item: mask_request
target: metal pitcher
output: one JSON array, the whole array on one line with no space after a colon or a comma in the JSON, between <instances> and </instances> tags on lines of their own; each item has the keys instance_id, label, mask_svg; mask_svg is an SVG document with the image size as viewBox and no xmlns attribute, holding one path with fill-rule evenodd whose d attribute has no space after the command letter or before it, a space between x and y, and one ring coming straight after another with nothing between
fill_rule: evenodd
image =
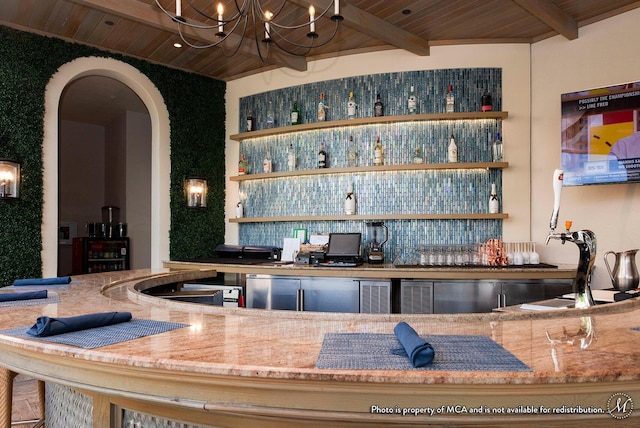
<instances>
[{"instance_id":1,"label":"metal pitcher","mask_svg":"<svg viewBox=\"0 0 640 428\"><path fill-rule=\"evenodd\" d=\"M640 277L639 276L635 260L636 254L640 249L635 249L626 251L618 252L609 251L604 254L604 261L611 278L613 285L616 290L623 291L634 289L638 287ZM612 270L610 267L607 258L608 254L615 254L615 262Z\"/></svg>"}]
</instances>

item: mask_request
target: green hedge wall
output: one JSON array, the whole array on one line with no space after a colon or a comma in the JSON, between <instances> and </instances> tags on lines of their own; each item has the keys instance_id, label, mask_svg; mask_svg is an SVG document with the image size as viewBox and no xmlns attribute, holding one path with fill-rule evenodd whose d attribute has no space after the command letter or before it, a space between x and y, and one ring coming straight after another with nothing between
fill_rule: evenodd
<instances>
[{"instance_id":1,"label":"green hedge wall","mask_svg":"<svg viewBox=\"0 0 640 428\"><path fill-rule=\"evenodd\" d=\"M89 56L110 57L130 64L148 77L160 91L169 110L171 150L170 191L171 222L170 239L170 256L173 260L212 257L216 244L224 242L224 165L225 83L198 75L179 71L133 58L105 52L98 49L19 31L0 26L0 158L11 158L22 163L22 182L19 200L0 200L0 287L8 285L16 278L37 277L41 275L41 231L43 196L42 152L45 88L59 67L76 58ZM186 209L183 182L185 176L198 174L208 179L209 191L206 209Z\"/></svg>"}]
</instances>

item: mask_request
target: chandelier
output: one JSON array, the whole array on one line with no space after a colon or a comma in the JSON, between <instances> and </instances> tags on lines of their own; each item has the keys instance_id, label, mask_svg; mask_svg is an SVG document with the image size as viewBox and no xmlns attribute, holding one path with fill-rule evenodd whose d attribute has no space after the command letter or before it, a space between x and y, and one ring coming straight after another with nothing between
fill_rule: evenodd
<instances>
[{"instance_id":1,"label":"chandelier","mask_svg":"<svg viewBox=\"0 0 640 428\"><path fill-rule=\"evenodd\" d=\"M335 37L340 22L344 19L340 14L339 0L333 0L321 13L317 13L313 5L309 5L308 18L300 23L284 23L286 16L291 21L291 1L284 0L276 7L270 10L263 6L265 0L234 0L230 11L225 9L222 3L218 3L215 17L195 5L196 0L183 0L193 12L188 16L200 16L200 21L187 20L183 15L182 0L175 0L175 11L171 11L161 5L159 0L155 0L158 7L176 23L181 40L190 47L201 49L219 46L226 49L231 45L232 49L228 56L235 55L246 39L255 42L258 53L263 62L266 62L270 46L274 46L291 55L304 56L312 49L325 45ZM185 27L197 30L209 30L214 32L214 42L200 44L189 40L184 34ZM332 9L333 13L330 18L335 24L332 33L321 38L316 31L316 24L320 19L329 14ZM303 36L306 30L307 43Z\"/></svg>"}]
</instances>

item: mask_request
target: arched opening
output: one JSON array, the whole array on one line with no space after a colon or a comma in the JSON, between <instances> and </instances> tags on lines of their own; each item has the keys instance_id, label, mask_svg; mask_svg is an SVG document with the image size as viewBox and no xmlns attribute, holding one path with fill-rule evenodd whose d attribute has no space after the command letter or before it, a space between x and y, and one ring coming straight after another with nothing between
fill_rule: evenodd
<instances>
[{"instance_id":1,"label":"arched opening","mask_svg":"<svg viewBox=\"0 0 640 428\"><path fill-rule=\"evenodd\" d=\"M170 160L168 111L160 93L150 80L136 69L128 64L109 58L88 57L74 60L61 67L48 84L45 99L45 115L43 148L44 180L44 197L42 230L43 248L42 252L43 276L56 276L58 267L58 208L59 193L58 186L59 168L58 161L59 151L58 144L60 128L59 105L65 89L70 83L88 76L100 76L116 80L131 89L142 101L148 111L151 125L151 207L150 230L151 268L161 267L162 260L168 259L169 253L168 233L170 220L169 203L169 180Z\"/></svg>"}]
</instances>

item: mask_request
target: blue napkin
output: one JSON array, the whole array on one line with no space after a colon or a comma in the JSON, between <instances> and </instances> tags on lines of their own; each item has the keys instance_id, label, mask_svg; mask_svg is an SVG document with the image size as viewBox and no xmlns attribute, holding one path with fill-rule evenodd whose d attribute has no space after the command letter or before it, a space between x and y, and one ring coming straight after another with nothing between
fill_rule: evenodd
<instances>
[{"instance_id":1,"label":"blue napkin","mask_svg":"<svg viewBox=\"0 0 640 428\"><path fill-rule=\"evenodd\" d=\"M45 278L39 278L19 279L14 281L13 285L16 286L43 285L51 285L68 284L71 282L71 278L68 276L63 277Z\"/></svg>"},{"instance_id":2,"label":"blue napkin","mask_svg":"<svg viewBox=\"0 0 640 428\"><path fill-rule=\"evenodd\" d=\"M46 337L71 332L106 326L130 321L132 318L131 312L107 312L103 313L90 314L66 318L52 318L45 316L37 318L36 323L26 332L33 336Z\"/></svg>"},{"instance_id":3,"label":"blue napkin","mask_svg":"<svg viewBox=\"0 0 640 428\"><path fill-rule=\"evenodd\" d=\"M414 367L421 367L430 364L434 358L435 353L433 347L422 339L411 326L404 322L399 322L394 329L394 332L398 340L402 345L406 354L411 361Z\"/></svg>"},{"instance_id":4,"label":"blue napkin","mask_svg":"<svg viewBox=\"0 0 640 428\"><path fill-rule=\"evenodd\" d=\"M37 291L20 292L6 293L0 293L0 302L17 301L24 300L41 299L45 299L48 297L47 290L39 290Z\"/></svg>"}]
</instances>

